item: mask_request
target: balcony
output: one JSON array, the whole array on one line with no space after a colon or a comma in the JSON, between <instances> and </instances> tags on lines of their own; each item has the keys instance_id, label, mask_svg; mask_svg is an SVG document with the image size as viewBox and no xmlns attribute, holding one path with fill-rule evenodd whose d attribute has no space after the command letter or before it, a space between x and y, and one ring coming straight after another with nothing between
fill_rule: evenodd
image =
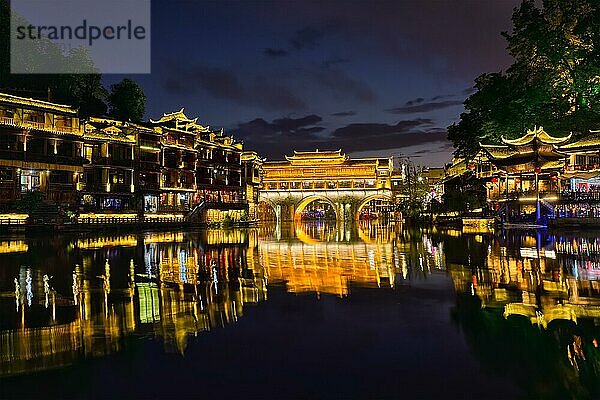
<instances>
[{"instance_id":1,"label":"balcony","mask_svg":"<svg viewBox=\"0 0 600 400\"><path fill-rule=\"evenodd\" d=\"M190 183L189 183L168 182L167 182L162 185L161 184L161 189L170 190L189 190L187 191L195 190L195 185Z\"/></svg>"},{"instance_id":2,"label":"balcony","mask_svg":"<svg viewBox=\"0 0 600 400\"><path fill-rule=\"evenodd\" d=\"M140 189L145 190L158 190L160 189L160 185L156 182L140 182L138 186L139 186Z\"/></svg>"},{"instance_id":3,"label":"balcony","mask_svg":"<svg viewBox=\"0 0 600 400\"><path fill-rule=\"evenodd\" d=\"M131 193L131 186L130 184L120 183L113 183L111 184L110 185L110 193Z\"/></svg>"},{"instance_id":4,"label":"balcony","mask_svg":"<svg viewBox=\"0 0 600 400\"><path fill-rule=\"evenodd\" d=\"M570 191L565 191L560 194L560 199L565 202L600 202L600 191L595 190L585 191L572 191L568 190Z\"/></svg>"},{"instance_id":5,"label":"balcony","mask_svg":"<svg viewBox=\"0 0 600 400\"><path fill-rule=\"evenodd\" d=\"M25 152L21 150L0 150L0 159L6 160L10 160L23 161Z\"/></svg>"},{"instance_id":6,"label":"balcony","mask_svg":"<svg viewBox=\"0 0 600 400\"><path fill-rule=\"evenodd\" d=\"M159 172L161 168L160 163L157 161L147 161L141 160L140 163L140 169L144 171L152 171Z\"/></svg>"},{"instance_id":7,"label":"balcony","mask_svg":"<svg viewBox=\"0 0 600 400\"><path fill-rule=\"evenodd\" d=\"M130 159L115 159L111 157L97 157L92 160L92 163L96 165L109 166L115 166L120 167L133 168L134 161Z\"/></svg>"},{"instance_id":8,"label":"balcony","mask_svg":"<svg viewBox=\"0 0 600 400\"><path fill-rule=\"evenodd\" d=\"M575 171L584 171L599 170L600 168L600 164L584 164L582 165L569 165L565 166L565 171L570 171L568 172Z\"/></svg>"},{"instance_id":9,"label":"balcony","mask_svg":"<svg viewBox=\"0 0 600 400\"><path fill-rule=\"evenodd\" d=\"M78 156L66 156L51 154L51 155L31 153L32 152L22 152L22 158L18 159L27 162L38 162L52 164L56 164L76 166L83 166L87 160L85 158Z\"/></svg>"},{"instance_id":10,"label":"balcony","mask_svg":"<svg viewBox=\"0 0 600 400\"><path fill-rule=\"evenodd\" d=\"M189 211L189 206L185 205L158 205L158 211L161 212L185 212Z\"/></svg>"},{"instance_id":11,"label":"balcony","mask_svg":"<svg viewBox=\"0 0 600 400\"><path fill-rule=\"evenodd\" d=\"M0 123L6 125L22 127L22 128L39 130L52 131L77 134L80 133L79 128L74 128L69 126L59 125L52 127L52 126L42 122L24 121L17 120L14 118L10 118L2 117L0 119Z\"/></svg>"}]
</instances>

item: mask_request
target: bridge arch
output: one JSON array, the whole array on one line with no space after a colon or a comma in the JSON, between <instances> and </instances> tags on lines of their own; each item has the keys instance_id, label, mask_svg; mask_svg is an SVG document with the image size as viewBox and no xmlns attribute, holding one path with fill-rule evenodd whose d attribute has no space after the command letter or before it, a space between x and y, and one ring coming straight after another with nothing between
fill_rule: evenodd
<instances>
[{"instance_id":1,"label":"bridge arch","mask_svg":"<svg viewBox=\"0 0 600 400\"><path fill-rule=\"evenodd\" d=\"M278 215L278 211L276 205L271 201L267 199L261 199L258 204L259 219L264 221L273 220L277 221L280 219L280 215Z\"/></svg>"},{"instance_id":2,"label":"bridge arch","mask_svg":"<svg viewBox=\"0 0 600 400\"><path fill-rule=\"evenodd\" d=\"M308 205L315 201L321 201L329 204L333 209L335 213L335 217L338 222L340 220L340 216L338 208L334 202L330 199L324 196L315 195L311 195L302 199L295 207L294 212L294 220L300 220L302 213Z\"/></svg>"},{"instance_id":3,"label":"bridge arch","mask_svg":"<svg viewBox=\"0 0 600 400\"><path fill-rule=\"evenodd\" d=\"M375 200L384 200L388 201L392 203L392 197L384 194L374 194L362 199L358 206L356 210L355 219L357 222L360 218L361 213L364 207L372 201Z\"/></svg>"}]
</instances>

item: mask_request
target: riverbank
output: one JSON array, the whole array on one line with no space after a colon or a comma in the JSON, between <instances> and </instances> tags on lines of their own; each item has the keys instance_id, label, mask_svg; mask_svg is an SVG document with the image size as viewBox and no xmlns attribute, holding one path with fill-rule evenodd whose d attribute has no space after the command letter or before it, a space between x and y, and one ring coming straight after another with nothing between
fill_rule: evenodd
<instances>
[{"instance_id":1,"label":"riverbank","mask_svg":"<svg viewBox=\"0 0 600 400\"><path fill-rule=\"evenodd\" d=\"M259 221L219 222L202 222L186 221L185 219L161 218L154 218L145 220L141 220L130 218L126 219L117 217L113 218L94 219L71 222L61 222L57 221L43 222L37 221L32 223L26 219L22 219L11 223L0 223L0 233L10 234L15 233L29 234L68 233L107 232L139 232L151 230L159 231L188 229L229 228L243 228L256 226Z\"/></svg>"}]
</instances>

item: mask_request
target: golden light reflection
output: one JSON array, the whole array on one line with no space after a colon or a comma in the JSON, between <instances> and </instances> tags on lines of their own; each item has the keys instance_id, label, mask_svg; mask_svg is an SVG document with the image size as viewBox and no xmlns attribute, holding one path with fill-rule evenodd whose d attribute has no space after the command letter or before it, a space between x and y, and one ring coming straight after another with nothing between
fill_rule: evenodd
<instances>
[{"instance_id":1,"label":"golden light reflection","mask_svg":"<svg viewBox=\"0 0 600 400\"><path fill-rule=\"evenodd\" d=\"M12 240L8 241L0 241L0 254L27 252L29 246L22 240Z\"/></svg>"}]
</instances>

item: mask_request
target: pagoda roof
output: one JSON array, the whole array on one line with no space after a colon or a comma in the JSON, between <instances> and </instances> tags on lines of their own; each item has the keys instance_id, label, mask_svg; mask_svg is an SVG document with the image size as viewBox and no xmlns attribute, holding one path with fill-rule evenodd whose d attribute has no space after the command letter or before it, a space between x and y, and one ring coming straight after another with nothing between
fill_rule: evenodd
<instances>
[{"instance_id":1,"label":"pagoda roof","mask_svg":"<svg viewBox=\"0 0 600 400\"><path fill-rule=\"evenodd\" d=\"M204 133L210 131L209 127L205 127L197 123L197 118L192 119L187 117L184 112L184 108L181 108L181 110L175 112L169 113L163 113L163 115L160 119L156 120L150 119L151 124L159 125L163 126L168 129L174 129L182 132L191 133L195 133L199 132Z\"/></svg>"},{"instance_id":2,"label":"pagoda roof","mask_svg":"<svg viewBox=\"0 0 600 400\"><path fill-rule=\"evenodd\" d=\"M551 136L541 127L534 127L534 130L528 130L526 134L518 138L514 139L508 139L502 136L502 142L507 145L512 146L521 146L529 144L535 141L540 142L546 144L552 144L556 145L561 144L567 142L571 138L572 133L565 137L555 137Z\"/></svg>"},{"instance_id":3,"label":"pagoda roof","mask_svg":"<svg viewBox=\"0 0 600 400\"><path fill-rule=\"evenodd\" d=\"M130 127L128 123L120 121L103 118L98 118L92 117L85 123L84 136L86 139L107 141L111 141L131 143L135 143L135 136L132 132L132 127Z\"/></svg>"},{"instance_id":4,"label":"pagoda roof","mask_svg":"<svg viewBox=\"0 0 600 400\"><path fill-rule=\"evenodd\" d=\"M600 130L590 131L590 134L583 138L574 142L560 146L559 148L562 150L568 150L585 149L597 147L600 147Z\"/></svg>"},{"instance_id":5,"label":"pagoda roof","mask_svg":"<svg viewBox=\"0 0 600 400\"><path fill-rule=\"evenodd\" d=\"M515 149L512 149L505 145L485 145L480 143L481 148L493 159L504 159L512 157L518 155L519 151Z\"/></svg>"},{"instance_id":6,"label":"pagoda roof","mask_svg":"<svg viewBox=\"0 0 600 400\"><path fill-rule=\"evenodd\" d=\"M293 164L340 164L344 162L349 158L347 156L341 152L341 149L334 151L326 150L328 151L321 151L317 149L314 151L294 151L294 156L285 156L286 160Z\"/></svg>"}]
</instances>

